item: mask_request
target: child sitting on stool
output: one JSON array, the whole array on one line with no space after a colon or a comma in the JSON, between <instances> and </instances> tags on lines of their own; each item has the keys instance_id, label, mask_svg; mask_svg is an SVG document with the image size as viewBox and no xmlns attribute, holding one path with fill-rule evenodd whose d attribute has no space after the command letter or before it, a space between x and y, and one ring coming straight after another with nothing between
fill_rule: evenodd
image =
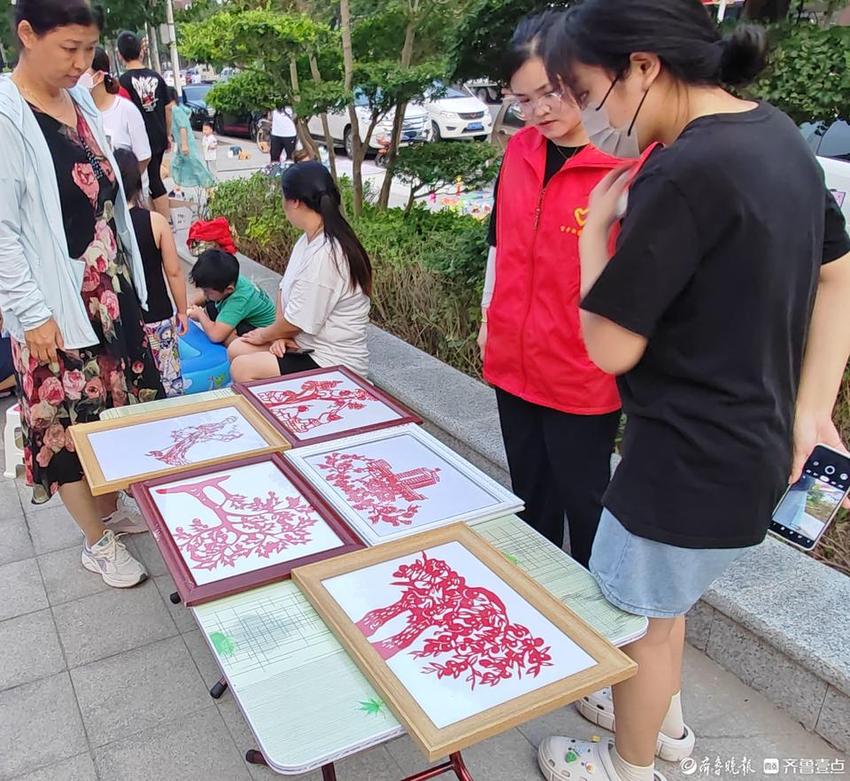
<instances>
[{"instance_id":1,"label":"child sitting on stool","mask_svg":"<svg viewBox=\"0 0 850 781\"><path fill-rule=\"evenodd\" d=\"M236 338L257 328L271 325L276 318L275 305L266 293L249 280L240 275L239 262L234 255L219 249L209 249L200 254L190 273L190 280L200 290L192 298L192 304L187 315L200 326L212 342L228 345Z\"/></svg>"}]
</instances>

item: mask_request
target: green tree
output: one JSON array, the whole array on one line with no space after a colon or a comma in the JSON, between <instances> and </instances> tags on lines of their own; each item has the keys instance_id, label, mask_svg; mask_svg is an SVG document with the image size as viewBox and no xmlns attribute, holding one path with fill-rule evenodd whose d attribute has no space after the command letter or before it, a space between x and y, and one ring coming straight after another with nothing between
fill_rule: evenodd
<instances>
[{"instance_id":1,"label":"green tree","mask_svg":"<svg viewBox=\"0 0 850 781\"><path fill-rule=\"evenodd\" d=\"M317 48L333 36L329 28L300 12L284 12L261 9L244 10L226 6L223 10L194 22L181 25L180 50L191 59L216 65L238 65L247 75L240 75L235 85L211 91L211 104L219 108L239 106L254 109L279 106L283 103L298 105L302 94L302 74L308 71ZM306 116L296 109L298 133L304 146L316 149L306 125ZM240 88L245 88L247 93L241 104L236 94Z\"/></svg>"},{"instance_id":2,"label":"green tree","mask_svg":"<svg viewBox=\"0 0 850 781\"><path fill-rule=\"evenodd\" d=\"M850 28L837 26L824 28L810 24L791 25L787 24L771 29L773 47L770 64L765 74L752 86L752 92L783 110L798 123L809 121L837 119L850 119Z\"/></svg>"},{"instance_id":3,"label":"green tree","mask_svg":"<svg viewBox=\"0 0 850 781\"><path fill-rule=\"evenodd\" d=\"M502 69L502 59L518 22L524 16L542 11L553 6L567 6L567 2L552 2L548 0L476 0L467 13L462 17L451 50L453 62L453 80L462 81L482 77L499 79Z\"/></svg>"},{"instance_id":4,"label":"green tree","mask_svg":"<svg viewBox=\"0 0 850 781\"><path fill-rule=\"evenodd\" d=\"M500 152L490 144L459 143L444 141L430 143L418 144L400 149L394 164L394 171L400 180L410 185L411 189L405 213L409 214L417 198L424 197L448 185L460 184L463 191L477 190L492 182L497 175Z\"/></svg>"}]
</instances>

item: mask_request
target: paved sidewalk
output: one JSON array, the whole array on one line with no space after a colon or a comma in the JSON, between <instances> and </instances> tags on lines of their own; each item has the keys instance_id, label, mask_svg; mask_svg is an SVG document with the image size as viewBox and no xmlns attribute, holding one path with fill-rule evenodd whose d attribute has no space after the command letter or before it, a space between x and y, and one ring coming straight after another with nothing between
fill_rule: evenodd
<instances>
[{"instance_id":1,"label":"paved sidewalk","mask_svg":"<svg viewBox=\"0 0 850 781\"><path fill-rule=\"evenodd\" d=\"M173 585L149 535L135 535L129 545L144 561L153 577L143 585L125 592L107 588L98 577L82 569L79 559L81 536L57 498L37 508L29 504L29 491L21 481L0 480L0 527L4 543L0 550L0 779L43 781L241 781L276 777L267 769L243 763L244 752L254 744L230 693L215 703L206 690L219 677L211 657L187 610L168 601ZM747 777L761 780L764 758L845 760L846 773L832 776L850 778L850 761L825 742L809 733L703 655L689 647L686 659L685 715L698 736L696 760L711 759L711 778L737 777L746 756L756 771ZM601 733L567 708L499 736L464 753L476 781L538 781L535 746L544 735L560 731L586 737ZM395 781L425 766L424 760L407 737L340 763L339 781ZM710 776L699 771L685 775L680 768L665 764L661 767L671 781ZM319 772L299 778L319 781ZM717 757L721 763L720 773L714 774Z\"/></svg>"}]
</instances>

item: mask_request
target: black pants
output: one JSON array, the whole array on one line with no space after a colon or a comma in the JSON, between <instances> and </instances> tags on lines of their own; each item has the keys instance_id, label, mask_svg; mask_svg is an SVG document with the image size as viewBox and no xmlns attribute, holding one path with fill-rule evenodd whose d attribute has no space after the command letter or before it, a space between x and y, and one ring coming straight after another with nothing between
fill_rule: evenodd
<instances>
[{"instance_id":1,"label":"black pants","mask_svg":"<svg viewBox=\"0 0 850 781\"><path fill-rule=\"evenodd\" d=\"M313 360L310 354L298 354L287 351L282 358L277 358L281 375L287 375L315 369L319 368L318 364Z\"/></svg>"},{"instance_id":2,"label":"black pants","mask_svg":"<svg viewBox=\"0 0 850 781\"><path fill-rule=\"evenodd\" d=\"M149 191L151 199L155 199L163 196L168 193L161 177L161 172L164 150L151 155L148 165L147 170L149 182Z\"/></svg>"},{"instance_id":3,"label":"black pants","mask_svg":"<svg viewBox=\"0 0 850 781\"><path fill-rule=\"evenodd\" d=\"M598 415L574 415L530 403L496 388L500 419L514 493L524 500L527 509L520 516L534 528L559 547L563 547L565 513L568 524L571 556L578 562L587 567L602 508L601 499L610 479L610 462L620 417L620 412Z\"/></svg>"},{"instance_id":4,"label":"black pants","mask_svg":"<svg viewBox=\"0 0 850 781\"><path fill-rule=\"evenodd\" d=\"M280 161L281 154L284 149L288 160L292 160L294 155L297 137L295 136L278 136L272 135L270 139L270 152L271 162L275 163Z\"/></svg>"}]
</instances>

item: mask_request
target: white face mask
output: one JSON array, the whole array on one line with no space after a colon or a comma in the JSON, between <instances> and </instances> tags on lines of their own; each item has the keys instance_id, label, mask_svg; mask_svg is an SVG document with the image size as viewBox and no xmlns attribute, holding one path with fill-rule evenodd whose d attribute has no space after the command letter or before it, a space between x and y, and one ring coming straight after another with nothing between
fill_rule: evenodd
<instances>
[{"instance_id":1,"label":"white face mask","mask_svg":"<svg viewBox=\"0 0 850 781\"><path fill-rule=\"evenodd\" d=\"M87 70L78 78L77 86L83 87L90 90L93 88L93 79L91 74Z\"/></svg>"}]
</instances>

